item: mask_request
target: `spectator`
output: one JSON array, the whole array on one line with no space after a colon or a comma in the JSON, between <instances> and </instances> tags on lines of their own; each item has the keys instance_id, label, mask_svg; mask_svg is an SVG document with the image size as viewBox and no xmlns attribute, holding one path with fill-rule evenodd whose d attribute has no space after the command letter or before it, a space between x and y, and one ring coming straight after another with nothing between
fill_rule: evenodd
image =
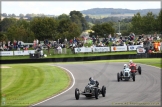
<instances>
[{"instance_id":1,"label":"spectator","mask_svg":"<svg viewBox=\"0 0 162 107\"><path fill-rule=\"evenodd\" d=\"M3 47L1 45L0 47L0 51L4 51Z\"/></svg>"},{"instance_id":2,"label":"spectator","mask_svg":"<svg viewBox=\"0 0 162 107\"><path fill-rule=\"evenodd\" d=\"M36 38L36 44L38 47L39 42L38 38L37 40Z\"/></svg>"},{"instance_id":3,"label":"spectator","mask_svg":"<svg viewBox=\"0 0 162 107\"><path fill-rule=\"evenodd\" d=\"M127 43L123 42L123 46L126 46L126 44Z\"/></svg>"},{"instance_id":4,"label":"spectator","mask_svg":"<svg viewBox=\"0 0 162 107\"><path fill-rule=\"evenodd\" d=\"M160 51L160 47L161 43L159 41L158 43L158 51Z\"/></svg>"},{"instance_id":5,"label":"spectator","mask_svg":"<svg viewBox=\"0 0 162 107\"><path fill-rule=\"evenodd\" d=\"M62 54L62 49L60 45L59 45L57 49L58 49L58 54Z\"/></svg>"},{"instance_id":6,"label":"spectator","mask_svg":"<svg viewBox=\"0 0 162 107\"><path fill-rule=\"evenodd\" d=\"M158 51L158 43L156 42L155 41L154 46L155 51Z\"/></svg>"},{"instance_id":7,"label":"spectator","mask_svg":"<svg viewBox=\"0 0 162 107\"><path fill-rule=\"evenodd\" d=\"M48 54L51 55L50 53L51 43L49 42L47 46L48 50Z\"/></svg>"}]
</instances>

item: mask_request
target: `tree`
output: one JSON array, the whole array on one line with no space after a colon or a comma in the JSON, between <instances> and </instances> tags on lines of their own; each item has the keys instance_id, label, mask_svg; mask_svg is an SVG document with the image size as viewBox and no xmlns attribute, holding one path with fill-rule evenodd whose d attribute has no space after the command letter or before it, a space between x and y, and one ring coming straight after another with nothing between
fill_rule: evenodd
<instances>
[{"instance_id":1,"label":"tree","mask_svg":"<svg viewBox=\"0 0 162 107\"><path fill-rule=\"evenodd\" d=\"M16 25L17 20L14 18L4 18L0 23L1 27L1 31L4 32L6 32L9 27L13 25Z\"/></svg>"},{"instance_id":2,"label":"tree","mask_svg":"<svg viewBox=\"0 0 162 107\"><path fill-rule=\"evenodd\" d=\"M54 36L57 32L58 22L57 20L53 18L45 17L39 18L41 17L35 17L31 22L31 29L34 33L37 39L41 40L48 39L54 39Z\"/></svg>"},{"instance_id":3,"label":"tree","mask_svg":"<svg viewBox=\"0 0 162 107\"><path fill-rule=\"evenodd\" d=\"M97 36L103 35L102 29L102 25L100 24L95 24L92 28L93 32L94 30L94 35L99 35ZM91 37L93 34L90 34Z\"/></svg>"},{"instance_id":4,"label":"tree","mask_svg":"<svg viewBox=\"0 0 162 107\"><path fill-rule=\"evenodd\" d=\"M162 8L161 11L160 10L158 17L157 15L156 23L157 31L160 33L162 33L162 26L161 28L162 24Z\"/></svg>"},{"instance_id":5,"label":"tree","mask_svg":"<svg viewBox=\"0 0 162 107\"><path fill-rule=\"evenodd\" d=\"M26 14L25 17L30 18L33 16L30 14Z\"/></svg>"},{"instance_id":6,"label":"tree","mask_svg":"<svg viewBox=\"0 0 162 107\"><path fill-rule=\"evenodd\" d=\"M101 24L97 24L92 27L92 29L95 33L95 35L97 35L101 37L104 37L105 34L108 34L106 35L111 34L113 35L115 31L116 30L112 27L112 23L103 23Z\"/></svg>"},{"instance_id":7,"label":"tree","mask_svg":"<svg viewBox=\"0 0 162 107\"><path fill-rule=\"evenodd\" d=\"M59 22L58 30L59 34L57 35L57 39L61 37L61 38L65 38L66 37L68 39L72 39L74 37L78 37L80 34L81 33L77 24L73 22L69 19L61 19Z\"/></svg>"},{"instance_id":8,"label":"tree","mask_svg":"<svg viewBox=\"0 0 162 107\"><path fill-rule=\"evenodd\" d=\"M8 14L8 17L12 17L12 14Z\"/></svg>"},{"instance_id":9,"label":"tree","mask_svg":"<svg viewBox=\"0 0 162 107\"><path fill-rule=\"evenodd\" d=\"M140 14L141 13L139 13L135 14L132 18L132 23L131 21L132 25L132 31L137 34L140 34L145 33L143 30L144 25L142 17Z\"/></svg>"},{"instance_id":10,"label":"tree","mask_svg":"<svg viewBox=\"0 0 162 107\"><path fill-rule=\"evenodd\" d=\"M65 14L61 14L63 15L58 16L58 20L65 19L69 19L71 18L67 15Z\"/></svg>"},{"instance_id":11,"label":"tree","mask_svg":"<svg viewBox=\"0 0 162 107\"><path fill-rule=\"evenodd\" d=\"M72 22L68 29L69 33L70 32L67 38L70 39L75 37L79 37L81 33L78 26L77 25L77 24Z\"/></svg>"},{"instance_id":12,"label":"tree","mask_svg":"<svg viewBox=\"0 0 162 107\"><path fill-rule=\"evenodd\" d=\"M10 16L15 17L16 17L16 15L14 13Z\"/></svg>"},{"instance_id":13,"label":"tree","mask_svg":"<svg viewBox=\"0 0 162 107\"><path fill-rule=\"evenodd\" d=\"M8 40L12 40L11 41L15 40L19 40L23 41L24 38L22 37L26 36L25 33L25 28L24 30L21 26L21 28L17 26L12 26L8 29L7 34L8 36Z\"/></svg>"},{"instance_id":14,"label":"tree","mask_svg":"<svg viewBox=\"0 0 162 107\"><path fill-rule=\"evenodd\" d=\"M8 39L6 33L2 32L0 32L0 41L7 41Z\"/></svg>"},{"instance_id":15,"label":"tree","mask_svg":"<svg viewBox=\"0 0 162 107\"><path fill-rule=\"evenodd\" d=\"M84 31L83 30L82 24L80 19L77 15L73 14L71 17L71 21L77 24L80 30L80 31Z\"/></svg>"},{"instance_id":16,"label":"tree","mask_svg":"<svg viewBox=\"0 0 162 107\"><path fill-rule=\"evenodd\" d=\"M132 17L132 31L137 34L151 34L157 31L158 31L159 28L157 27L159 22L158 21L162 20L161 19L157 20L159 19L155 17L157 16L155 15L151 12L148 12L146 15L142 16L141 17L140 13L138 13Z\"/></svg>"},{"instance_id":17,"label":"tree","mask_svg":"<svg viewBox=\"0 0 162 107\"><path fill-rule=\"evenodd\" d=\"M79 11L74 11L76 10L72 11L71 11L69 15L70 15L70 17L71 21L76 23L80 28L81 31L83 31L87 29L88 28L88 24L83 16L83 14Z\"/></svg>"},{"instance_id":18,"label":"tree","mask_svg":"<svg viewBox=\"0 0 162 107\"><path fill-rule=\"evenodd\" d=\"M7 17L7 14L5 13L2 14L3 17Z\"/></svg>"},{"instance_id":19,"label":"tree","mask_svg":"<svg viewBox=\"0 0 162 107\"><path fill-rule=\"evenodd\" d=\"M24 17L24 14L19 14L19 17L22 18Z\"/></svg>"},{"instance_id":20,"label":"tree","mask_svg":"<svg viewBox=\"0 0 162 107\"><path fill-rule=\"evenodd\" d=\"M156 30L156 25L155 18L155 14L154 16L152 12L148 12L147 15L143 16L142 20L143 18L142 22L143 20L143 24L144 22L142 29L145 33L150 34L154 33Z\"/></svg>"},{"instance_id":21,"label":"tree","mask_svg":"<svg viewBox=\"0 0 162 107\"><path fill-rule=\"evenodd\" d=\"M23 28L28 29L30 29L30 22L27 21L23 19L19 19L21 20L18 20L16 25L19 26L23 26Z\"/></svg>"}]
</instances>

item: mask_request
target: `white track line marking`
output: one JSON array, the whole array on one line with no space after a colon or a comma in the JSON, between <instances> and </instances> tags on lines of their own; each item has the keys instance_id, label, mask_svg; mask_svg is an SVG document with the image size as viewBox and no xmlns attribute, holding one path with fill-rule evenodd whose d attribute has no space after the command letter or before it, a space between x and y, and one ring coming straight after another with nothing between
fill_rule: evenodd
<instances>
[{"instance_id":1,"label":"white track line marking","mask_svg":"<svg viewBox=\"0 0 162 107\"><path fill-rule=\"evenodd\" d=\"M55 95L55 96L45 100L36 104L30 106L35 106L42 103L54 98L59 96L70 90L75 84L75 80L74 75L71 73L72 72L67 69L63 67L59 66L56 67L59 67L67 71L71 74L73 81L72 86L66 90L59 94Z\"/></svg>"}]
</instances>

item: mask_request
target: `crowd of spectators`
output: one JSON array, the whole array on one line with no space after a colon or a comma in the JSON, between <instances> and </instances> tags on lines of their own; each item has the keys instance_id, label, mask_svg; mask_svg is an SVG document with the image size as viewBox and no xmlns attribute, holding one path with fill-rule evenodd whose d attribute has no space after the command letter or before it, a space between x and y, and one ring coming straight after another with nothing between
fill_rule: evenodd
<instances>
[{"instance_id":1,"label":"crowd of spectators","mask_svg":"<svg viewBox=\"0 0 162 107\"><path fill-rule=\"evenodd\" d=\"M46 49L48 50L48 54L52 54L50 52L50 48L54 50L54 54L58 54L67 53L66 49L71 49L72 53L74 50L75 49L73 48L86 46L87 48L86 44L90 44L92 45L88 47L97 47L114 46L124 46L137 45L141 45L149 52L155 51L159 51L160 50L159 47L160 45L162 48L162 41L161 37L162 35L157 35L156 33L153 35L145 35L143 34L138 36L131 32L129 36L116 35L112 37L111 34L106 36L104 37L106 38L99 38L98 34L96 37L94 36L87 38L74 38L68 41L65 37L65 39L59 38L59 39L55 41L50 41L52 40L45 39L43 43L39 43L41 42L37 39L34 39L33 44L33 49L40 51L44 49ZM23 42L14 40L12 43L11 41L5 42L6 41L0 42L0 50L3 51L18 50L22 49L24 50L28 50L29 46L27 45L22 45ZM161 43L160 41L161 39Z\"/></svg>"},{"instance_id":2,"label":"crowd of spectators","mask_svg":"<svg viewBox=\"0 0 162 107\"><path fill-rule=\"evenodd\" d=\"M108 46L108 45L111 46L126 46L141 45L145 48L147 52L153 52L157 51L156 52L161 50L160 47L162 48L162 38L161 40L162 36L161 38L162 35L158 35L157 36L156 31L154 35L147 35L141 34L143 35L138 35L138 36L131 32L130 35L126 36L118 35L114 35L116 36L112 37L111 34L104 38L100 41L99 40L97 36L97 38L93 37L91 38L93 42L93 46L99 47Z\"/></svg>"},{"instance_id":3,"label":"crowd of spectators","mask_svg":"<svg viewBox=\"0 0 162 107\"><path fill-rule=\"evenodd\" d=\"M22 49L26 50L29 48L27 47L22 45L23 42L18 40L17 40L12 41L14 42L10 41L5 42L7 41L1 41L0 44L0 51L5 51L18 50Z\"/></svg>"}]
</instances>

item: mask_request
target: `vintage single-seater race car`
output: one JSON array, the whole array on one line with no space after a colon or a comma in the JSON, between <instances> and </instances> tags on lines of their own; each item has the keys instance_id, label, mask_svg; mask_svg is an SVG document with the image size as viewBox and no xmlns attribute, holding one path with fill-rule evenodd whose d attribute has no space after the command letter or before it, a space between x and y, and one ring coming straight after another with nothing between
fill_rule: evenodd
<instances>
[{"instance_id":1,"label":"vintage single-seater race car","mask_svg":"<svg viewBox=\"0 0 162 107\"><path fill-rule=\"evenodd\" d=\"M135 80L135 73L130 71L132 70L130 69L127 67L128 68L124 68L123 71L122 71L119 73L117 73L117 79L118 83L119 81L124 79L125 80L130 80L132 78L134 82Z\"/></svg>"},{"instance_id":2,"label":"vintage single-seater race car","mask_svg":"<svg viewBox=\"0 0 162 107\"><path fill-rule=\"evenodd\" d=\"M135 63L131 63L133 64L129 64L129 69L130 67L132 74L133 72L135 73L138 72L141 76L142 71L141 66L138 66L138 69L137 66Z\"/></svg>"},{"instance_id":3,"label":"vintage single-seater race car","mask_svg":"<svg viewBox=\"0 0 162 107\"><path fill-rule=\"evenodd\" d=\"M75 96L76 100L79 100L80 95L85 95L87 97L93 97L94 96L97 100L99 96L101 93L104 98L106 94L106 88L107 87L103 86L102 87L100 90L99 83L97 81L93 83L88 83L88 84L85 88L83 92L81 92L77 87L75 90Z\"/></svg>"}]
</instances>

